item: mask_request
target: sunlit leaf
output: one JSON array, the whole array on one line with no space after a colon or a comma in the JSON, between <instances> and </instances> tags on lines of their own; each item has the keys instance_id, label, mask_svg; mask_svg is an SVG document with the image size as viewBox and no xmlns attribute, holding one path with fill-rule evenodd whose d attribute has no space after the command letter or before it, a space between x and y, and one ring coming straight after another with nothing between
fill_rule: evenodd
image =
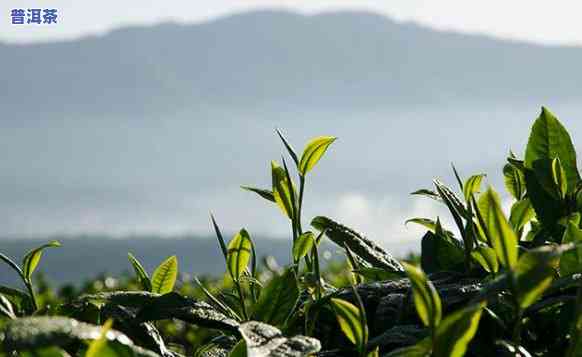
<instances>
[{"instance_id":1,"label":"sunlit leaf","mask_svg":"<svg viewBox=\"0 0 582 357\"><path fill-rule=\"evenodd\" d=\"M480 189L483 178L487 175L483 174L477 174L479 175L474 175L468 178L464 184L463 187L463 193L465 197L466 200L469 201L472 194L480 193Z\"/></svg>"},{"instance_id":2,"label":"sunlit leaf","mask_svg":"<svg viewBox=\"0 0 582 357\"><path fill-rule=\"evenodd\" d=\"M177 278L178 272L178 260L176 256L172 256L168 258L157 267L154 272L151 280L153 293L164 294L171 292L173 289Z\"/></svg>"},{"instance_id":3,"label":"sunlit leaf","mask_svg":"<svg viewBox=\"0 0 582 357\"><path fill-rule=\"evenodd\" d=\"M564 199L568 190L567 183L568 185L566 174L560 161L559 157L557 157L552 160L552 178L560 198Z\"/></svg>"},{"instance_id":4,"label":"sunlit leaf","mask_svg":"<svg viewBox=\"0 0 582 357\"><path fill-rule=\"evenodd\" d=\"M508 162L503 168L504 182L507 190L517 201L522 199L526 189L525 177L523 171L514 165Z\"/></svg>"},{"instance_id":5,"label":"sunlit leaf","mask_svg":"<svg viewBox=\"0 0 582 357\"><path fill-rule=\"evenodd\" d=\"M360 310L353 304L344 300L336 298L332 298L330 301L336 316L339 325L344 334L355 346L360 347L365 342L367 326L362 326L361 321Z\"/></svg>"},{"instance_id":6,"label":"sunlit leaf","mask_svg":"<svg viewBox=\"0 0 582 357\"><path fill-rule=\"evenodd\" d=\"M471 252L472 258L479 263L480 266L486 271L490 273L497 273L499 269L499 264L495 252L492 248L484 246L480 246Z\"/></svg>"},{"instance_id":7,"label":"sunlit leaf","mask_svg":"<svg viewBox=\"0 0 582 357\"><path fill-rule=\"evenodd\" d=\"M549 245L530 250L521 255L515 269L516 294L521 307L524 309L536 301L551 284L555 276L559 261L563 248Z\"/></svg>"},{"instance_id":8,"label":"sunlit leaf","mask_svg":"<svg viewBox=\"0 0 582 357\"><path fill-rule=\"evenodd\" d=\"M245 229L241 229L230 241L227 248L227 267L231 276L235 281L239 279L247 268L252 254L252 241L249 234Z\"/></svg>"},{"instance_id":9,"label":"sunlit leaf","mask_svg":"<svg viewBox=\"0 0 582 357\"><path fill-rule=\"evenodd\" d=\"M29 252L24 256L22 264L22 269L25 279L30 280L41 259L43 250L47 248L54 247L59 247L61 246L60 242L56 241L52 241L39 247Z\"/></svg>"},{"instance_id":10,"label":"sunlit leaf","mask_svg":"<svg viewBox=\"0 0 582 357\"><path fill-rule=\"evenodd\" d=\"M434 357L460 357L464 356L468 345L477 331L478 326L482 311L485 305L483 303L464 308L453 313L445 317L436 329L434 341L433 353Z\"/></svg>"},{"instance_id":11,"label":"sunlit leaf","mask_svg":"<svg viewBox=\"0 0 582 357\"><path fill-rule=\"evenodd\" d=\"M272 188L274 199L278 206L286 216L292 219L294 212L294 208L295 204L293 198L296 197L295 193L296 191L293 184L289 182L285 170L274 161L271 162L272 171Z\"/></svg>"},{"instance_id":12,"label":"sunlit leaf","mask_svg":"<svg viewBox=\"0 0 582 357\"><path fill-rule=\"evenodd\" d=\"M496 253L501 264L505 267L510 269L516 265L518 253L517 248L517 238L516 234L510 225L502 211L500 200L498 194L490 187L484 194L484 204L486 208L481 212L486 223L488 233L492 246Z\"/></svg>"},{"instance_id":13,"label":"sunlit leaf","mask_svg":"<svg viewBox=\"0 0 582 357\"><path fill-rule=\"evenodd\" d=\"M535 212L528 197L514 203L511 208L510 216L509 220L511 225L516 232L520 230L535 217Z\"/></svg>"},{"instance_id":14,"label":"sunlit leaf","mask_svg":"<svg viewBox=\"0 0 582 357\"><path fill-rule=\"evenodd\" d=\"M310 252L312 248L315 243L315 237L313 233L308 231L298 237L293 244L292 252L293 256L295 262L297 262L304 257Z\"/></svg>"},{"instance_id":15,"label":"sunlit leaf","mask_svg":"<svg viewBox=\"0 0 582 357\"><path fill-rule=\"evenodd\" d=\"M402 263L411 283L414 302L417 313L424 325L431 328L436 328L440 322L442 317L442 306L440 298L433 284L428 279L422 270L410 264L404 262Z\"/></svg>"},{"instance_id":16,"label":"sunlit leaf","mask_svg":"<svg viewBox=\"0 0 582 357\"><path fill-rule=\"evenodd\" d=\"M325 153L330 145L338 138L330 136L321 136L313 139L307 144L302 154L298 167L299 173L304 176L313 168Z\"/></svg>"}]
</instances>

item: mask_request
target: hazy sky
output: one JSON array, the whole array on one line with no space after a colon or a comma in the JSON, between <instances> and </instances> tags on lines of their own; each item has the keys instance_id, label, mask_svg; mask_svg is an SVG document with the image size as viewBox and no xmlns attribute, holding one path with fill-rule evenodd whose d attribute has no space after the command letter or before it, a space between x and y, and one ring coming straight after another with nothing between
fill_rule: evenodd
<instances>
[{"instance_id":1,"label":"hazy sky","mask_svg":"<svg viewBox=\"0 0 582 357\"><path fill-rule=\"evenodd\" d=\"M0 5L0 41L13 42L45 41L60 38L72 38L84 35L101 33L117 27L133 24L149 24L166 21L198 22L228 13L270 7L284 7L309 13L340 9L365 9L381 12L403 21L415 21L437 28L489 34L501 37L532 41L549 44L582 44L582 2L571 0L543 1L510 0L469 1L463 0L390 0L277 0L201 0L193 1L167 0L163 1L111 0L92 1L66 0L1 0ZM29 8L57 8L59 16L59 25L11 25L10 9Z\"/></svg>"}]
</instances>

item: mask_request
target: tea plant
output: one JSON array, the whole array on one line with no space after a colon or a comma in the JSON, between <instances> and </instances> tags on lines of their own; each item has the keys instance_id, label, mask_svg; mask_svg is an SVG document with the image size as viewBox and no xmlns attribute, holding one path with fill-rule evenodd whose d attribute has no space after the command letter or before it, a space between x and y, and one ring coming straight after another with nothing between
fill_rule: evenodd
<instances>
[{"instance_id":1,"label":"tea plant","mask_svg":"<svg viewBox=\"0 0 582 357\"><path fill-rule=\"evenodd\" d=\"M271 188L242 187L275 206L288 221L292 246L287 267L280 267L269 258L259 265L258 246L247 229L242 228L227 242L213 214L210 218L225 264L224 279L180 279L177 257L169 257L149 275L137 258L127 254L136 277L111 286L96 280L81 291L63 290L58 297L32 277L46 248L61 246L55 241L28 252L20 265L1 253L0 258L18 274L25 289L0 286L0 356L233 356L355 356L364 357L387 356L582 356L582 182L577 167L576 154L568 132L553 114L544 107L533 125L523 159L511 152L503 169L504 184L513 202L508 216L503 212L500 195L491 187L482 190L485 174L475 174L464 180L453 165L453 173L459 187L458 191L435 179L433 188L412 192L443 204L451 214L455 229L445 228L438 217L415 217L407 221L428 229L421 241L421 259L398 260L365 236L325 216L312 217L307 230L302 215L309 176L337 138L325 135L308 141L300 156L280 130L276 131L288 158L270 164ZM346 253L345 265L320 265L319 249L328 240Z\"/></svg>"}]
</instances>

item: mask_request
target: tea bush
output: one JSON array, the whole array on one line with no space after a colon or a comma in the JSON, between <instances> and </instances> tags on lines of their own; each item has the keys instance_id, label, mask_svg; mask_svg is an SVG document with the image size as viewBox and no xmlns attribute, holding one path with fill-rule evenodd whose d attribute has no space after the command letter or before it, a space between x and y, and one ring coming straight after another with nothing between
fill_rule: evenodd
<instances>
[{"instance_id":1,"label":"tea bush","mask_svg":"<svg viewBox=\"0 0 582 357\"><path fill-rule=\"evenodd\" d=\"M43 255L61 244L53 241L25 254L20 264L0 253L0 258L21 278L23 288L0 286L0 356L233 356L438 356L582 356L582 182L577 167L576 154L568 132L551 112L543 107L540 115L534 122L523 159L511 152L503 169L504 184L513 201L508 215L503 212L500 196L491 186L482 190L485 174L475 174L464 180L453 166L459 192L435 179L434 188L415 191L413 195L425 196L446 206L455 224L454 231L444 227L438 218L414 217L407 222L426 226L419 259L397 260L372 240L326 216L312 217L308 230L302 216L305 189L311 173L337 138L325 135L309 141L299 156L280 131L276 131L289 159L271 163L272 188L242 187L272 204L288 219L293 243L289 265L281 267L269 258L259 265L256 245L246 228L227 241L214 217L210 217L225 264L225 279L180 278L177 257L169 257L152 272L146 272L136 256L127 255L136 276L117 279L105 276L91 281L78 291L71 287L54 292L35 274ZM321 266L319 250L327 239L345 252L346 262Z\"/></svg>"}]
</instances>

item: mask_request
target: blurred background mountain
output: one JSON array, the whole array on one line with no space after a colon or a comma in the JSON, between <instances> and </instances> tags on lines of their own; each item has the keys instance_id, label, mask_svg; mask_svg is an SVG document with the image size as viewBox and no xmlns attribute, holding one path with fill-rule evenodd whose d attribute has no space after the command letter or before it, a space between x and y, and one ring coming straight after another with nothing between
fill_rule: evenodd
<instances>
[{"instance_id":1,"label":"blurred background mountain","mask_svg":"<svg viewBox=\"0 0 582 357\"><path fill-rule=\"evenodd\" d=\"M164 238L169 253L180 245L172 236L208 237L212 232L207 215L211 209L227 232L244 227L257 236L289 240L287 221L265 201L239 189L239 184L270 187L269 159L279 160L283 149L273 130L280 127L299 152L310 137L329 134L340 138L308 178L305 217L325 214L363 231L388 248L399 252L419 245L422 229L404 226L405 219L415 216L434 217L442 212L431 202L409 196L410 191L429 186L436 176L453 185L449 163L454 162L461 174L488 173L488 181L503 192L501 169L509 148L522 155L531 123L545 104L568 126L575 142L581 143L582 84L582 47L550 46L435 30L368 12L329 12L310 16L286 11L251 11L192 25L166 24L118 29L102 36L39 44L0 44L0 198L0 247L15 253L32 243L23 239L53 236L154 236ZM82 237L73 245L75 251L92 246L94 239ZM102 270L109 266L95 253L94 266ZM201 254L211 254L219 261L218 251L192 249Z\"/></svg>"}]
</instances>

